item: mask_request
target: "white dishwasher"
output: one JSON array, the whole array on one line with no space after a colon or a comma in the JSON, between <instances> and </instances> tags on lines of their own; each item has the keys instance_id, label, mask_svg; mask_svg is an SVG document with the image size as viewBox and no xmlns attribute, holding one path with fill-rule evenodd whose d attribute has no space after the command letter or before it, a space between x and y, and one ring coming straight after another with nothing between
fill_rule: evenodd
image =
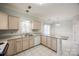
<instances>
[{"instance_id":1,"label":"white dishwasher","mask_svg":"<svg viewBox=\"0 0 79 59\"><path fill-rule=\"evenodd\" d=\"M40 43L40 36L38 35L34 35L34 46L37 45L41 44Z\"/></svg>"}]
</instances>

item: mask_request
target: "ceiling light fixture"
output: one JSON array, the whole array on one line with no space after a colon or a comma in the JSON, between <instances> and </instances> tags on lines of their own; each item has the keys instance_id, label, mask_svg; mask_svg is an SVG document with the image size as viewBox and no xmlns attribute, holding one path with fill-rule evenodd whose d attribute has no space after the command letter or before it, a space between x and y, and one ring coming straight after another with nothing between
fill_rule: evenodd
<instances>
[{"instance_id":1,"label":"ceiling light fixture","mask_svg":"<svg viewBox=\"0 0 79 59\"><path fill-rule=\"evenodd\" d=\"M45 3L39 3L41 5Z\"/></svg>"},{"instance_id":2,"label":"ceiling light fixture","mask_svg":"<svg viewBox=\"0 0 79 59\"><path fill-rule=\"evenodd\" d=\"M40 5L46 4L44 3L37 3Z\"/></svg>"},{"instance_id":3,"label":"ceiling light fixture","mask_svg":"<svg viewBox=\"0 0 79 59\"><path fill-rule=\"evenodd\" d=\"M29 8L26 10L27 14L32 7L30 5L26 8Z\"/></svg>"},{"instance_id":4,"label":"ceiling light fixture","mask_svg":"<svg viewBox=\"0 0 79 59\"><path fill-rule=\"evenodd\" d=\"M33 7L29 6L28 5L28 9L31 9Z\"/></svg>"},{"instance_id":5,"label":"ceiling light fixture","mask_svg":"<svg viewBox=\"0 0 79 59\"><path fill-rule=\"evenodd\" d=\"M60 24L56 24L56 26L60 26Z\"/></svg>"},{"instance_id":6,"label":"ceiling light fixture","mask_svg":"<svg viewBox=\"0 0 79 59\"><path fill-rule=\"evenodd\" d=\"M27 14L29 11L30 10L26 10Z\"/></svg>"}]
</instances>

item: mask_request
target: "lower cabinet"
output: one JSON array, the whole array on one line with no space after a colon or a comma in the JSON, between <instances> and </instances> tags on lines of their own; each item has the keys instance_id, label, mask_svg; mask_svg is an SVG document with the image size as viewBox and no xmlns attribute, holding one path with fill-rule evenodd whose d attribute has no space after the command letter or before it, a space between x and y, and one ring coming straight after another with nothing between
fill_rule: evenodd
<instances>
[{"instance_id":1,"label":"lower cabinet","mask_svg":"<svg viewBox=\"0 0 79 59\"><path fill-rule=\"evenodd\" d=\"M19 38L17 39L16 40L16 51L17 53L22 51L22 40L23 39Z\"/></svg>"},{"instance_id":2,"label":"lower cabinet","mask_svg":"<svg viewBox=\"0 0 79 59\"><path fill-rule=\"evenodd\" d=\"M42 44L50 48L55 51L57 51L57 38L48 36L41 36L41 44Z\"/></svg>"},{"instance_id":3,"label":"lower cabinet","mask_svg":"<svg viewBox=\"0 0 79 59\"><path fill-rule=\"evenodd\" d=\"M47 37L47 47L51 48L52 44L51 39L51 37Z\"/></svg>"},{"instance_id":4,"label":"lower cabinet","mask_svg":"<svg viewBox=\"0 0 79 59\"><path fill-rule=\"evenodd\" d=\"M8 40L9 47L6 54L7 55L9 56L10 55L16 54L16 40L14 39L10 39L12 40Z\"/></svg>"},{"instance_id":5,"label":"lower cabinet","mask_svg":"<svg viewBox=\"0 0 79 59\"><path fill-rule=\"evenodd\" d=\"M29 48L29 38L28 37L24 37L23 40L23 50L25 50Z\"/></svg>"},{"instance_id":6,"label":"lower cabinet","mask_svg":"<svg viewBox=\"0 0 79 59\"><path fill-rule=\"evenodd\" d=\"M53 37L51 43L52 41L52 45L51 49L54 49L52 50L57 51L57 39Z\"/></svg>"},{"instance_id":7,"label":"lower cabinet","mask_svg":"<svg viewBox=\"0 0 79 59\"><path fill-rule=\"evenodd\" d=\"M33 36L30 36L29 39L29 46L30 48L34 46L34 40Z\"/></svg>"},{"instance_id":8,"label":"lower cabinet","mask_svg":"<svg viewBox=\"0 0 79 59\"><path fill-rule=\"evenodd\" d=\"M34 46L34 36L25 36L27 37L13 39L8 40L9 46L8 50L6 54L7 55L13 55L17 53L32 47ZM40 39L41 43L42 44L50 48L55 51L57 51L57 39L54 37L45 36L41 36L41 41Z\"/></svg>"},{"instance_id":9,"label":"lower cabinet","mask_svg":"<svg viewBox=\"0 0 79 59\"><path fill-rule=\"evenodd\" d=\"M41 43L46 46L47 46L46 36L41 36Z\"/></svg>"},{"instance_id":10,"label":"lower cabinet","mask_svg":"<svg viewBox=\"0 0 79 59\"><path fill-rule=\"evenodd\" d=\"M8 51L7 51L6 55L11 56L9 55L13 55L27 49L33 47L34 45L34 40L33 36L28 36L24 37L22 38L24 39L20 38L12 39L8 40L9 46Z\"/></svg>"}]
</instances>

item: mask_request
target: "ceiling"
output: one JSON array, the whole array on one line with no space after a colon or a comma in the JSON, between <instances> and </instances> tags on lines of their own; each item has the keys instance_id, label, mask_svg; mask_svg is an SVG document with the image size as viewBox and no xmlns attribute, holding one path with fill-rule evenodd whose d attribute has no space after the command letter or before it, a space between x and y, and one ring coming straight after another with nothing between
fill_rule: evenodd
<instances>
[{"instance_id":1,"label":"ceiling","mask_svg":"<svg viewBox=\"0 0 79 59\"><path fill-rule=\"evenodd\" d=\"M46 3L42 4L36 3L12 3L8 4L2 4L6 7L8 7L12 8L17 11L24 13L27 13L24 11L28 8L26 7L30 5L31 6L33 7L31 8L29 13L28 14L35 16L39 18L41 19L39 20L49 23L53 23L51 22L57 21L68 20L74 16L79 15L79 4L75 3Z\"/></svg>"}]
</instances>

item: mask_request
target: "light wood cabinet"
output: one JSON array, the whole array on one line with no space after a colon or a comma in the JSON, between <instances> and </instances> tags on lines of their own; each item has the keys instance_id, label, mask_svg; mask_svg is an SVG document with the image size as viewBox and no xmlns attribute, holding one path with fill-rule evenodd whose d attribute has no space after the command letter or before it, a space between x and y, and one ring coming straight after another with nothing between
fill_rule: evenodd
<instances>
[{"instance_id":1,"label":"light wood cabinet","mask_svg":"<svg viewBox=\"0 0 79 59\"><path fill-rule=\"evenodd\" d=\"M45 45L46 46L55 51L57 51L57 38L53 37L47 36L42 35L41 38L41 44Z\"/></svg>"},{"instance_id":2,"label":"light wood cabinet","mask_svg":"<svg viewBox=\"0 0 79 59\"><path fill-rule=\"evenodd\" d=\"M54 49L52 50L57 51L57 39L53 37L52 40L52 45L51 49Z\"/></svg>"},{"instance_id":3,"label":"light wood cabinet","mask_svg":"<svg viewBox=\"0 0 79 59\"><path fill-rule=\"evenodd\" d=\"M15 28L15 30L18 29L19 29L19 18L14 16L9 15L9 29L10 29L14 30Z\"/></svg>"},{"instance_id":4,"label":"light wood cabinet","mask_svg":"<svg viewBox=\"0 0 79 59\"><path fill-rule=\"evenodd\" d=\"M7 29L14 30L19 29L19 18L15 16L11 16L5 13L1 12L0 13L0 30L9 30Z\"/></svg>"},{"instance_id":5,"label":"light wood cabinet","mask_svg":"<svg viewBox=\"0 0 79 59\"><path fill-rule=\"evenodd\" d=\"M46 46L47 46L47 41L46 36L41 36L41 43Z\"/></svg>"},{"instance_id":6,"label":"light wood cabinet","mask_svg":"<svg viewBox=\"0 0 79 59\"><path fill-rule=\"evenodd\" d=\"M23 50L25 50L29 48L29 38L25 37L23 39Z\"/></svg>"},{"instance_id":7,"label":"light wood cabinet","mask_svg":"<svg viewBox=\"0 0 79 59\"><path fill-rule=\"evenodd\" d=\"M10 55L8 56L16 54L16 40L14 39L10 39L12 40L8 40L9 46L8 51L7 49L7 54L5 55Z\"/></svg>"},{"instance_id":8,"label":"light wood cabinet","mask_svg":"<svg viewBox=\"0 0 79 59\"><path fill-rule=\"evenodd\" d=\"M9 46L6 56L7 54L8 56L16 54L22 51L32 47L34 46L34 41L33 36L27 36L23 38L17 38L8 40Z\"/></svg>"},{"instance_id":9,"label":"light wood cabinet","mask_svg":"<svg viewBox=\"0 0 79 59\"><path fill-rule=\"evenodd\" d=\"M5 13L0 12L0 30L4 30L8 29L8 15Z\"/></svg>"},{"instance_id":10,"label":"light wood cabinet","mask_svg":"<svg viewBox=\"0 0 79 59\"><path fill-rule=\"evenodd\" d=\"M22 43L22 39L21 38L17 38L19 39L16 39L16 51L17 53L22 51L22 45L23 47Z\"/></svg>"},{"instance_id":11,"label":"light wood cabinet","mask_svg":"<svg viewBox=\"0 0 79 59\"><path fill-rule=\"evenodd\" d=\"M47 37L47 45L50 49L52 46L51 47L52 43L51 40L52 42L51 37Z\"/></svg>"},{"instance_id":12,"label":"light wood cabinet","mask_svg":"<svg viewBox=\"0 0 79 59\"><path fill-rule=\"evenodd\" d=\"M30 36L29 39L29 47L33 47L34 45L34 40L33 36Z\"/></svg>"},{"instance_id":13,"label":"light wood cabinet","mask_svg":"<svg viewBox=\"0 0 79 59\"><path fill-rule=\"evenodd\" d=\"M34 20L36 21L32 21L32 29L41 29L41 22Z\"/></svg>"}]
</instances>

